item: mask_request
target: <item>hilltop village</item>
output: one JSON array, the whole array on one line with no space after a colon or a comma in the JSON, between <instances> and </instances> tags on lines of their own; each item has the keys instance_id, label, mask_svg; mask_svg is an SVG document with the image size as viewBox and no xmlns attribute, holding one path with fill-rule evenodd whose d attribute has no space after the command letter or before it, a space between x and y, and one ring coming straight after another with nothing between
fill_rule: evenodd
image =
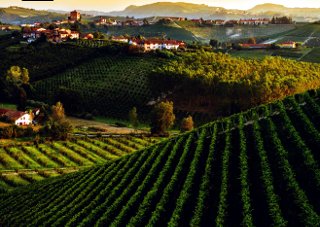
<instances>
[{"instance_id":1,"label":"hilltop village","mask_svg":"<svg viewBox=\"0 0 320 227\"><path fill-rule=\"evenodd\" d=\"M79 26L82 22L82 18L80 13L75 10L70 13L67 20L59 21L52 21L46 24L37 22L30 24L22 24L21 27L23 37L29 44L43 37L47 41L55 43L65 42L71 40L77 40L81 39L86 40L101 39L101 36L88 32L84 32L80 31ZM89 24L99 27L138 27L149 26L159 22L164 23L168 23L177 21L182 22L191 22L199 26L223 26L227 27L238 26L266 26L270 24L292 24L293 22L291 18L283 17L273 17L272 19L264 18L252 18L236 20L223 20L219 19L215 20L193 19L178 17L166 17L160 18L157 22L153 19L140 19L128 18L120 20L100 16ZM127 36L113 36L113 35L108 38L113 41L126 43L143 49L145 51L168 49L176 50L185 47L186 43L180 40L174 40L169 38L157 37L146 38ZM254 41L253 43L247 42L237 44L237 48L250 49L265 49L272 48L272 44L258 44ZM296 48L296 43L292 41L287 41L285 42L279 43L278 48ZM10 29L10 26L2 26L2 29Z\"/></svg>"}]
</instances>

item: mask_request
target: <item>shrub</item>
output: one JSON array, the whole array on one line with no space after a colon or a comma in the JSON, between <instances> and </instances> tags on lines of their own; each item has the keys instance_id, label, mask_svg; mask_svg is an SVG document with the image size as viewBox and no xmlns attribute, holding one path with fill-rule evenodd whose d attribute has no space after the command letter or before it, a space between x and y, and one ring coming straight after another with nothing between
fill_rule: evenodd
<instances>
[{"instance_id":1,"label":"shrub","mask_svg":"<svg viewBox=\"0 0 320 227\"><path fill-rule=\"evenodd\" d=\"M181 125L181 132L191 131L194 127L194 124L192 116L187 116L189 117L183 118Z\"/></svg>"}]
</instances>

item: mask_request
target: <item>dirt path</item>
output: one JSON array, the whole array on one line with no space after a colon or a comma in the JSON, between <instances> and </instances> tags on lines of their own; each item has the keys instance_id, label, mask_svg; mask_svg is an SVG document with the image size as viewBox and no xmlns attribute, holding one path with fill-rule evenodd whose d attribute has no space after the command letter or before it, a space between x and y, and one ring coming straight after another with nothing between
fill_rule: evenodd
<instances>
[{"instance_id":1,"label":"dirt path","mask_svg":"<svg viewBox=\"0 0 320 227\"><path fill-rule=\"evenodd\" d=\"M73 127L76 128L82 129L95 128L99 130L101 130L101 132L113 134L129 134L136 133L134 134L141 133L146 133L146 131L140 130L136 130L132 128L124 127L118 127L114 126L104 123L90 120L86 120L73 117L67 117Z\"/></svg>"}]
</instances>

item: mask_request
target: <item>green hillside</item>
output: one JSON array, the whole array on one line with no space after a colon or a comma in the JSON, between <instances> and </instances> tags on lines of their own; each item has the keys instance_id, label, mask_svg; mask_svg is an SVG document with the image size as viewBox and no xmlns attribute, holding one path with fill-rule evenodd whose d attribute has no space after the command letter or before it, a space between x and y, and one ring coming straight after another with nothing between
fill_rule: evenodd
<instances>
[{"instance_id":1,"label":"green hillside","mask_svg":"<svg viewBox=\"0 0 320 227\"><path fill-rule=\"evenodd\" d=\"M35 21L40 22L44 22L54 20L59 20L66 19L66 15L50 12L43 10L37 10L20 7L14 6L10 6L12 7L4 8L0 8L0 20L4 23L34 23Z\"/></svg>"},{"instance_id":2,"label":"green hillside","mask_svg":"<svg viewBox=\"0 0 320 227\"><path fill-rule=\"evenodd\" d=\"M60 141L43 143L36 145L32 143L17 145L8 145L0 146L0 191L7 191L19 186L31 183L51 177L71 172L78 171L79 169L86 168L97 165L101 165L107 162L142 149L156 143L159 139L151 138L143 138L132 136L124 136L120 137L115 137L95 139L74 139L66 142Z\"/></svg>"},{"instance_id":3,"label":"green hillside","mask_svg":"<svg viewBox=\"0 0 320 227\"><path fill-rule=\"evenodd\" d=\"M136 27L109 27L107 33L108 31L108 34L117 36L121 35L125 35L127 34L131 36L136 36L141 35L147 37L162 37L186 41L184 42L189 42L202 40L202 37L198 38L194 36L194 34L190 31L174 24L163 24L160 23L148 26Z\"/></svg>"},{"instance_id":4,"label":"green hillside","mask_svg":"<svg viewBox=\"0 0 320 227\"><path fill-rule=\"evenodd\" d=\"M285 25L276 25L254 26L235 26L231 27L223 26L201 26L191 21L182 21L177 23L178 25L187 30L191 32L196 36L209 42L210 39L215 39L221 42L233 42L242 39L253 37L260 37L258 38L268 37L273 35L280 34L290 31L296 28L296 25L291 24Z\"/></svg>"},{"instance_id":5,"label":"green hillside","mask_svg":"<svg viewBox=\"0 0 320 227\"><path fill-rule=\"evenodd\" d=\"M64 103L67 109L80 112L83 111L91 111L96 110L102 115L121 117L127 118L128 113L131 108L135 106L140 110L139 107L143 107L156 95L151 85L150 74L153 69L161 64L162 60L154 57L107 56L84 63L77 67L69 69L63 73L47 79L38 81L33 84L36 90L36 99L56 101L57 98Z\"/></svg>"},{"instance_id":6,"label":"green hillside","mask_svg":"<svg viewBox=\"0 0 320 227\"><path fill-rule=\"evenodd\" d=\"M219 226L320 226L320 170L319 165L320 131L320 108L319 97L313 92L311 92L257 108L209 124L196 130L179 136L99 167L25 187L0 195L0 207L1 225L60 226L140 226L206 226L215 224Z\"/></svg>"}]
</instances>

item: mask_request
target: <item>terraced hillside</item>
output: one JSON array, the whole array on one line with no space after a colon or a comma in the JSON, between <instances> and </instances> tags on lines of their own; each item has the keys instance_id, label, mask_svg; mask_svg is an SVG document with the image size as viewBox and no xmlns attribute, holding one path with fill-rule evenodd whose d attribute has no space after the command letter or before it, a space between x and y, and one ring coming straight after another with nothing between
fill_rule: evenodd
<instances>
[{"instance_id":1,"label":"terraced hillside","mask_svg":"<svg viewBox=\"0 0 320 227\"><path fill-rule=\"evenodd\" d=\"M314 93L287 98L283 101L264 106L212 123L193 131L112 162L100 167L90 169L74 174L21 188L11 192L0 195L0 209L1 225L62 226L142 226L206 226L214 224L218 226L288 226L320 226L320 170L319 165L320 131L320 100Z\"/></svg>"},{"instance_id":2,"label":"terraced hillside","mask_svg":"<svg viewBox=\"0 0 320 227\"><path fill-rule=\"evenodd\" d=\"M44 225L95 226L166 226L206 226L214 223L219 226L237 226L241 224L248 226L272 225L279 226L293 225L306 226L320 226L320 170L319 166L320 128L320 102L318 96L305 94L275 103L211 123L196 130L106 164L106 165L38 184L31 185L0 196L0 219L3 225L19 225L29 224L33 226Z\"/></svg>"},{"instance_id":3,"label":"terraced hillside","mask_svg":"<svg viewBox=\"0 0 320 227\"><path fill-rule=\"evenodd\" d=\"M129 110L134 106L138 107L145 106L152 98L154 94L152 88L149 73L156 67L161 64L161 60L156 58L138 57L114 57L110 56L101 58L82 64L78 67L73 68L63 73L50 78L33 83L36 90L37 98L54 101L56 97L65 104L66 108L70 108L74 111L93 110L97 110L101 115L114 116L118 117L122 115L127 118ZM68 90L68 95L62 96L58 89L62 87ZM75 97L72 99L69 97Z\"/></svg>"},{"instance_id":4,"label":"terraced hillside","mask_svg":"<svg viewBox=\"0 0 320 227\"><path fill-rule=\"evenodd\" d=\"M55 142L36 145L23 145L0 147L0 191L10 190L18 186L25 185L40 180L59 175L76 171L80 169L103 164L107 162L142 149L156 143L159 139L151 138L142 138L130 136L126 137L121 137L94 139L78 139L66 142Z\"/></svg>"}]
</instances>

